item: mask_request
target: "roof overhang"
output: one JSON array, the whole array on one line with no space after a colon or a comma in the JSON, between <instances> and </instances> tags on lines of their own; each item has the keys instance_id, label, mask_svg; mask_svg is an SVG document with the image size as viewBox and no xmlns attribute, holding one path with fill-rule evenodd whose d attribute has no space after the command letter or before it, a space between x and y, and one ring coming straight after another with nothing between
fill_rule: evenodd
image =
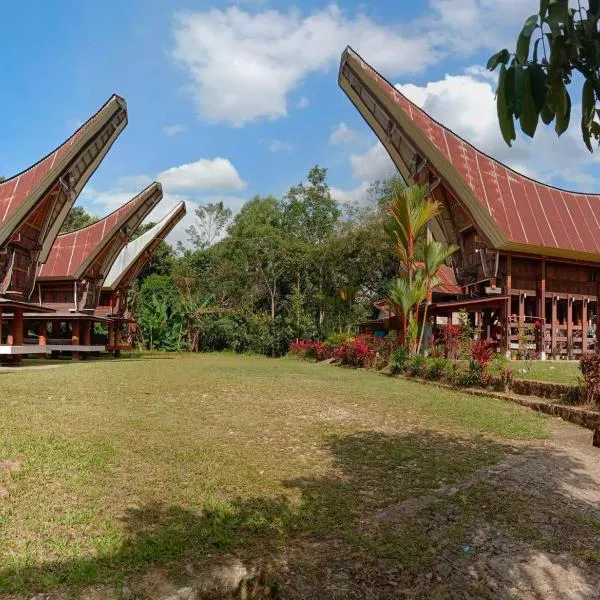
<instances>
[{"instance_id":1,"label":"roof overhang","mask_svg":"<svg viewBox=\"0 0 600 600\"><path fill-rule=\"evenodd\" d=\"M361 57L348 47L342 55L338 79L340 86L379 139L386 149L392 160L406 181L412 181L413 174L400 153L399 144L394 144L394 137L425 158L429 169L445 182L459 203L472 217L483 235L493 247L499 249L507 246L508 241L492 218L465 183L451 163L443 156L408 115L404 113L390 95L398 92L391 83L382 77L363 61ZM389 94L382 86L389 86Z\"/></svg>"},{"instance_id":2,"label":"roof overhang","mask_svg":"<svg viewBox=\"0 0 600 600\"><path fill-rule=\"evenodd\" d=\"M21 224L44 196L57 182L59 178L85 149L90 142L107 125L114 119L116 126L114 131L103 145L102 149L92 162L88 164L71 193L71 202L67 203L46 232L39 257L39 262L44 262L47 258L53 243L73 203L116 139L127 124L127 112L125 100L119 96L113 95L105 105L67 142L27 170L33 169L44 160L56 153L51 167L48 172L28 195L26 199L5 221L0 224L0 246L5 245ZM25 175L25 171L15 177ZM117 118L120 113L124 118ZM65 146L66 150L62 151Z\"/></svg>"},{"instance_id":3,"label":"roof overhang","mask_svg":"<svg viewBox=\"0 0 600 600\"><path fill-rule=\"evenodd\" d=\"M180 202L177 206L152 228L136 239L128 243L122 250L109 271L103 286L103 291L115 291L124 279L131 281L135 278L146 262L151 258L151 254L171 231L175 226L186 214L186 207L184 202Z\"/></svg>"}]
</instances>

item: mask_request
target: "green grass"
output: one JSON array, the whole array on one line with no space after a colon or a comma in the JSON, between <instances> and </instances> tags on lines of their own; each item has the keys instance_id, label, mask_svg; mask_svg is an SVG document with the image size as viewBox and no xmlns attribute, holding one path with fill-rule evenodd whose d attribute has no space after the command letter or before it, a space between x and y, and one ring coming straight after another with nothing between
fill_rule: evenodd
<instances>
[{"instance_id":1,"label":"green grass","mask_svg":"<svg viewBox=\"0 0 600 600\"><path fill-rule=\"evenodd\" d=\"M514 372L516 377L522 379L527 379L557 383L576 384L580 375L579 365L579 361L558 361L549 360L545 361L504 361L498 364L492 362L491 373L498 373L500 366L505 366L511 368Z\"/></svg>"},{"instance_id":2,"label":"green grass","mask_svg":"<svg viewBox=\"0 0 600 600\"><path fill-rule=\"evenodd\" d=\"M159 567L175 580L182 580L190 563L199 568L225 554L275 565L284 556L293 576L314 591L320 588L321 564L343 560L377 571L380 559L389 559L407 569L419 570L433 540L426 529L387 533L384 528L364 529L365 519L379 509L425 493L500 460L514 440L533 440L548 437L548 419L512 404L355 371L282 359L220 355L148 356L112 361L84 362L51 369L14 371L3 374L0 426L0 460L17 461L20 469L0 471L0 491L7 490L9 496L0 499L0 595L25 599L41 591L74 598L86 586L138 581L146 572Z\"/></svg>"}]
</instances>

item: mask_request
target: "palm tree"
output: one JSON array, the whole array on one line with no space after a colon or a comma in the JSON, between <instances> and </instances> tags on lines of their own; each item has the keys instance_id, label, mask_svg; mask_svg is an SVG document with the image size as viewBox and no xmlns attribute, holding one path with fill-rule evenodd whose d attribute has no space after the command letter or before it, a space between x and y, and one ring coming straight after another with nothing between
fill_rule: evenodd
<instances>
[{"instance_id":1,"label":"palm tree","mask_svg":"<svg viewBox=\"0 0 600 600\"><path fill-rule=\"evenodd\" d=\"M408 343L407 337L408 321L408 317L413 308L419 304L426 296L427 292L427 282L419 270L411 282L408 278L401 277L392 282L388 291L388 302L396 314L402 317L403 336L404 344Z\"/></svg>"},{"instance_id":2,"label":"palm tree","mask_svg":"<svg viewBox=\"0 0 600 600\"><path fill-rule=\"evenodd\" d=\"M440 242L433 240L426 243L424 249L422 271L426 289L426 298L429 299L432 289L439 284L440 280L437 274L442 265L458 250L458 246L452 245L445 248ZM421 351L423 340L427 314L427 301L424 306L423 323L417 348L417 354Z\"/></svg>"},{"instance_id":3,"label":"palm tree","mask_svg":"<svg viewBox=\"0 0 600 600\"><path fill-rule=\"evenodd\" d=\"M391 239L397 254L407 274L408 280L411 282L415 268L415 244L418 237L425 229L430 221L440 213L441 204L428 198L429 191L426 186L413 185L405 188L398 188L392 199L388 208L388 212L392 218L386 224L387 232Z\"/></svg>"}]
</instances>

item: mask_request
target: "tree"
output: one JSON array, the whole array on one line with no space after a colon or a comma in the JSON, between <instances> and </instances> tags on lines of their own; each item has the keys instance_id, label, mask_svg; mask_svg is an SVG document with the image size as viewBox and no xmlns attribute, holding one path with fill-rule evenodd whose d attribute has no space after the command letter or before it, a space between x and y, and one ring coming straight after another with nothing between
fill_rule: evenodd
<instances>
[{"instance_id":1,"label":"tree","mask_svg":"<svg viewBox=\"0 0 600 600\"><path fill-rule=\"evenodd\" d=\"M581 128L582 136L587 148L592 151L592 139L600 140L600 110L597 106L600 99L600 32L598 27L600 18L600 0L588 0L586 9L585 1L578 0L576 8L569 8L569 0L540 0L539 12L527 18L519 35L514 54L504 49L491 56L486 67L492 71L500 66L496 98L499 123L503 138L509 146L516 139L515 120L519 121L521 129L527 136L534 137L540 118L546 126L554 121L556 133L560 136L569 126L571 114L571 98L567 87L573 83L573 73L583 76Z\"/></svg>"},{"instance_id":2,"label":"tree","mask_svg":"<svg viewBox=\"0 0 600 600\"><path fill-rule=\"evenodd\" d=\"M388 210L392 218L386 226L402 268L401 276L390 286L388 299L392 307L402 318L404 341L411 351L420 351L425 323L427 305L426 303L420 337L418 333L418 315L419 305L429 294L437 281L436 275L440 267L458 248L452 245L445 250L440 242L429 241L425 244L422 264L418 263L415 251L416 241L426 228L429 222L439 214L440 203L429 198L429 189L423 186L414 185L407 188L398 189L391 201ZM408 340L409 323L414 334Z\"/></svg>"},{"instance_id":3,"label":"tree","mask_svg":"<svg viewBox=\"0 0 600 600\"><path fill-rule=\"evenodd\" d=\"M91 215L81 206L73 206L70 210L61 228L60 233L68 233L83 228L96 222L98 218Z\"/></svg>"},{"instance_id":4,"label":"tree","mask_svg":"<svg viewBox=\"0 0 600 600\"><path fill-rule=\"evenodd\" d=\"M232 215L231 209L225 207L222 201L211 203L197 207L195 213L198 222L185 230L189 240L195 248L205 248L213 244L231 221Z\"/></svg>"},{"instance_id":5,"label":"tree","mask_svg":"<svg viewBox=\"0 0 600 600\"><path fill-rule=\"evenodd\" d=\"M267 292L269 297L271 319L275 318L276 314L280 280L285 272L289 262L289 243L283 227L283 214L280 202L272 196L263 197L257 196L250 201L246 203L235 219L228 232L228 238L227 242L230 246L229 258L241 266L245 263L245 270L255 273Z\"/></svg>"}]
</instances>

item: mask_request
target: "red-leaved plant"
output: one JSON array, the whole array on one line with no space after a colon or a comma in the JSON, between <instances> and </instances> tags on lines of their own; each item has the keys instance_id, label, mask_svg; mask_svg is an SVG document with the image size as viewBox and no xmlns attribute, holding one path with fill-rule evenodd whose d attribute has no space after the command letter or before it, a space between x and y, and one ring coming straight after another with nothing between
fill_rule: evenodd
<instances>
[{"instance_id":1,"label":"red-leaved plant","mask_svg":"<svg viewBox=\"0 0 600 600\"><path fill-rule=\"evenodd\" d=\"M487 339L478 339L473 345L471 355L472 362L476 364L482 374L483 373L492 359L495 351L495 349L492 341Z\"/></svg>"}]
</instances>

